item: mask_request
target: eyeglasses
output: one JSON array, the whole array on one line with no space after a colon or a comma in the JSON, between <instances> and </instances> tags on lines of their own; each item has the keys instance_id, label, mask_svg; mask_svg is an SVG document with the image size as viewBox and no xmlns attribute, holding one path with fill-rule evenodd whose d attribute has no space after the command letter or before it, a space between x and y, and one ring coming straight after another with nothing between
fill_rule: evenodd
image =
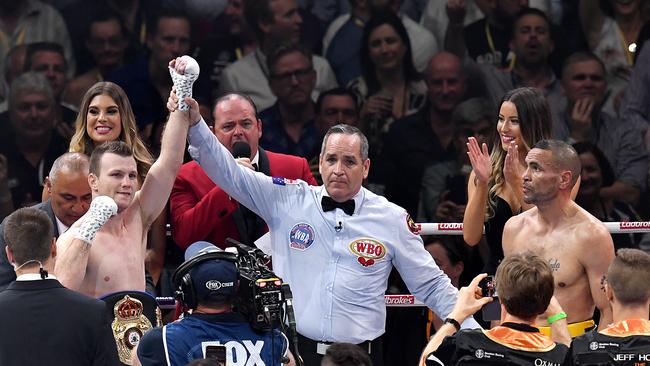
<instances>
[{"instance_id":1,"label":"eyeglasses","mask_svg":"<svg viewBox=\"0 0 650 366\"><path fill-rule=\"evenodd\" d=\"M304 81L311 77L315 71L313 68L304 68L306 69L301 69L290 72L279 74L271 74L271 78L279 82L287 82L291 81L295 77L299 81Z\"/></svg>"}]
</instances>

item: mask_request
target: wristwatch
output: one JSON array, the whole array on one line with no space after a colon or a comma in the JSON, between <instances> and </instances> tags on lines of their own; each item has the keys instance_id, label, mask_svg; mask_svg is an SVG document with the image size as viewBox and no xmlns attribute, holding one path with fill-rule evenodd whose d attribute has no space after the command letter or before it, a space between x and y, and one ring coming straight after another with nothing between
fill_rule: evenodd
<instances>
[{"instance_id":1,"label":"wristwatch","mask_svg":"<svg viewBox=\"0 0 650 366\"><path fill-rule=\"evenodd\" d=\"M446 318L444 321L444 323L448 323L454 326L457 332L458 331L459 331L461 327L459 322L456 320L452 318Z\"/></svg>"}]
</instances>

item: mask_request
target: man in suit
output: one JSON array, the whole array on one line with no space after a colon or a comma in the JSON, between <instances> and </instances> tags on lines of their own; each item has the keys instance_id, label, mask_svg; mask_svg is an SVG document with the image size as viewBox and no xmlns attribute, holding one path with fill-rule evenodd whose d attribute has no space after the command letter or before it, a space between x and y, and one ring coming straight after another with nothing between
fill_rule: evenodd
<instances>
[{"instance_id":1,"label":"man in suit","mask_svg":"<svg viewBox=\"0 0 650 366\"><path fill-rule=\"evenodd\" d=\"M89 171L89 161L86 155L79 153L65 153L55 160L45 182L45 187L50 197L48 200L34 206L47 214L53 226L53 237L56 238L65 231L87 211L92 197L87 178ZM5 254L4 221L0 226L0 291L16 278L14 271Z\"/></svg>"},{"instance_id":2,"label":"man in suit","mask_svg":"<svg viewBox=\"0 0 650 366\"><path fill-rule=\"evenodd\" d=\"M65 288L54 276L47 274L53 270L56 257L56 247L51 220L45 212L36 208L21 208L6 219L4 236L7 243L6 252L10 262L14 264L17 277L0 296L0 321L3 325L3 332L9 336L0 337L0 365L117 365L118 361L115 343L112 335L108 310L104 303ZM29 340L33 347L25 348L25 340Z\"/></svg>"},{"instance_id":3,"label":"man in suit","mask_svg":"<svg viewBox=\"0 0 650 366\"><path fill-rule=\"evenodd\" d=\"M263 220L249 210L241 206L211 180L197 163L193 161L182 166L174 184L170 199L173 237L178 246L184 249L196 241L204 240L225 249L225 239L229 237L246 243L251 244L268 230ZM307 161L303 158L266 151L259 146L259 141L262 134L262 122L257 117L256 106L248 96L232 92L216 100L213 112L215 122L213 132L221 143L236 157L239 164L267 175L293 179L301 179L312 185L316 185L316 181L310 171Z\"/></svg>"},{"instance_id":4,"label":"man in suit","mask_svg":"<svg viewBox=\"0 0 650 366\"><path fill-rule=\"evenodd\" d=\"M259 117L262 121L263 129L261 144L264 148L280 153L304 157L309 160L318 155L318 150L322 136L315 123L315 104L311 96L315 83L316 75L309 51L299 46L280 46L271 51L267 60L270 73L269 84L273 93L277 100L271 107L261 111Z\"/></svg>"}]
</instances>

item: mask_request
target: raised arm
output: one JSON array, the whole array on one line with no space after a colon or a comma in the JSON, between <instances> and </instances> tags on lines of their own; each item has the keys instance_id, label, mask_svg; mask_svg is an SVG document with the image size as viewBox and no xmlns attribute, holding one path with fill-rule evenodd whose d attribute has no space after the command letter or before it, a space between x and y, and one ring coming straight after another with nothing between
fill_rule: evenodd
<instances>
[{"instance_id":1,"label":"raised arm","mask_svg":"<svg viewBox=\"0 0 650 366\"><path fill-rule=\"evenodd\" d=\"M600 7L599 1L593 0L580 0L579 7L579 16L582 27L590 49L593 51L599 40L605 17Z\"/></svg>"},{"instance_id":2,"label":"raised arm","mask_svg":"<svg viewBox=\"0 0 650 366\"><path fill-rule=\"evenodd\" d=\"M161 150L159 157L149 170L138 196L144 227L147 229L163 210L169 197L175 179L183 160L185 144L189 123L188 112L176 110L171 112L162 137ZM185 68L185 63L179 59L170 61L170 67L174 67L179 74L183 75ZM190 101L195 104L195 100ZM196 107L198 111L198 104Z\"/></svg>"},{"instance_id":3,"label":"raised arm","mask_svg":"<svg viewBox=\"0 0 650 366\"><path fill-rule=\"evenodd\" d=\"M506 184L511 191L513 192L522 211L525 211L535 206L534 205L525 203L524 200L522 187L523 181L523 176L525 168L519 161L519 155L518 146L512 141L508 148L504 164L503 172Z\"/></svg>"},{"instance_id":4,"label":"raised arm","mask_svg":"<svg viewBox=\"0 0 650 366\"><path fill-rule=\"evenodd\" d=\"M490 161L487 146L484 142L480 148L476 139L470 136L467 146L471 164L473 169L470 175L468 183L468 201L463 220L463 235L465 242L472 246L478 244L482 237L487 203L488 199L488 180L491 169Z\"/></svg>"},{"instance_id":5,"label":"raised arm","mask_svg":"<svg viewBox=\"0 0 650 366\"><path fill-rule=\"evenodd\" d=\"M190 144L189 151L191 156L201 167L210 179L238 202L256 213L268 223L281 211L280 203L291 200L290 196L294 189L284 189L290 185L299 190L306 189L307 184L301 181L295 182L281 178L272 178L242 166L237 163L230 152L220 143L201 118L197 108L193 118L192 113L195 107L190 108L192 126L189 131L188 138ZM172 92L168 101L167 109L174 110L177 105L177 96ZM284 202L289 205L293 204Z\"/></svg>"},{"instance_id":6,"label":"raised arm","mask_svg":"<svg viewBox=\"0 0 650 366\"><path fill-rule=\"evenodd\" d=\"M478 274L468 286L460 289L458 293L458 297L455 305L448 317L455 320L459 323L470 317L487 303L493 301L493 297L483 297L479 295L481 292L479 285L480 280L487 276L485 274ZM445 337L455 334L457 330L453 324L445 323L435 334L430 340L423 351L420 360L420 365L425 365L425 360L431 353L436 351Z\"/></svg>"},{"instance_id":7,"label":"raised arm","mask_svg":"<svg viewBox=\"0 0 650 366\"><path fill-rule=\"evenodd\" d=\"M444 45L445 50L454 54L462 60L467 52L464 37L464 21L466 13L466 7L465 0L447 0L446 11L449 20L445 34Z\"/></svg>"}]
</instances>

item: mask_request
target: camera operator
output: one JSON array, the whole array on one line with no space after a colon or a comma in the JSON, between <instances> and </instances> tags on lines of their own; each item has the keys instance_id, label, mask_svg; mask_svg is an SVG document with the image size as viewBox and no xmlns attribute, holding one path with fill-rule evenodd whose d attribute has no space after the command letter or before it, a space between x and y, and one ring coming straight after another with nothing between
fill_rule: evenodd
<instances>
[{"instance_id":1,"label":"camera operator","mask_svg":"<svg viewBox=\"0 0 650 366\"><path fill-rule=\"evenodd\" d=\"M650 359L650 322L648 318L648 311L650 303L650 255L637 249L620 249L609 268L605 288L606 295L612 307L614 323L602 330L589 332L574 339L564 365L645 365Z\"/></svg>"},{"instance_id":2,"label":"camera operator","mask_svg":"<svg viewBox=\"0 0 650 366\"><path fill-rule=\"evenodd\" d=\"M141 365L185 365L195 359L215 358L215 365L238 365L263 364L271 366L278 366L288 355L288 341L280 331L257 332L253 330L242 314L233 311L233 305L237 292L239 275L236 264L236 254L224 252L207 242L196 242L186 249L185 261L176 271L173 276L174 286L178 288L183 307L193 310L190 314L179 320L160 328L156 328L144 335L138 346L137 355Z\"/></svg>"},{"instance_id":3,"label":"camera operator","mask_svg":"<svg viewBox=\"0 0 650 366\"><path fill-rule=\"evenodd\" d=\"M458 332L461 322L485 305L496 300L492 297L485 297L478 284L487 275L481 274L474 278L470 285L461 289L456 305L443 325L432 338L423 352L420 365L456 365L459 361L489 365L530 365L534 364L557 365L562 363L571 340L566 323L566 315L553 295L554 283L551 269L547 263L539 257L531 254L519 254L505 258L497 268L495 285L501 309L501 325L489 330L465 330ZM541 333L533 326L536 316L546 312L551 323L554 340Z\"/></svg>"}]
</instances>

